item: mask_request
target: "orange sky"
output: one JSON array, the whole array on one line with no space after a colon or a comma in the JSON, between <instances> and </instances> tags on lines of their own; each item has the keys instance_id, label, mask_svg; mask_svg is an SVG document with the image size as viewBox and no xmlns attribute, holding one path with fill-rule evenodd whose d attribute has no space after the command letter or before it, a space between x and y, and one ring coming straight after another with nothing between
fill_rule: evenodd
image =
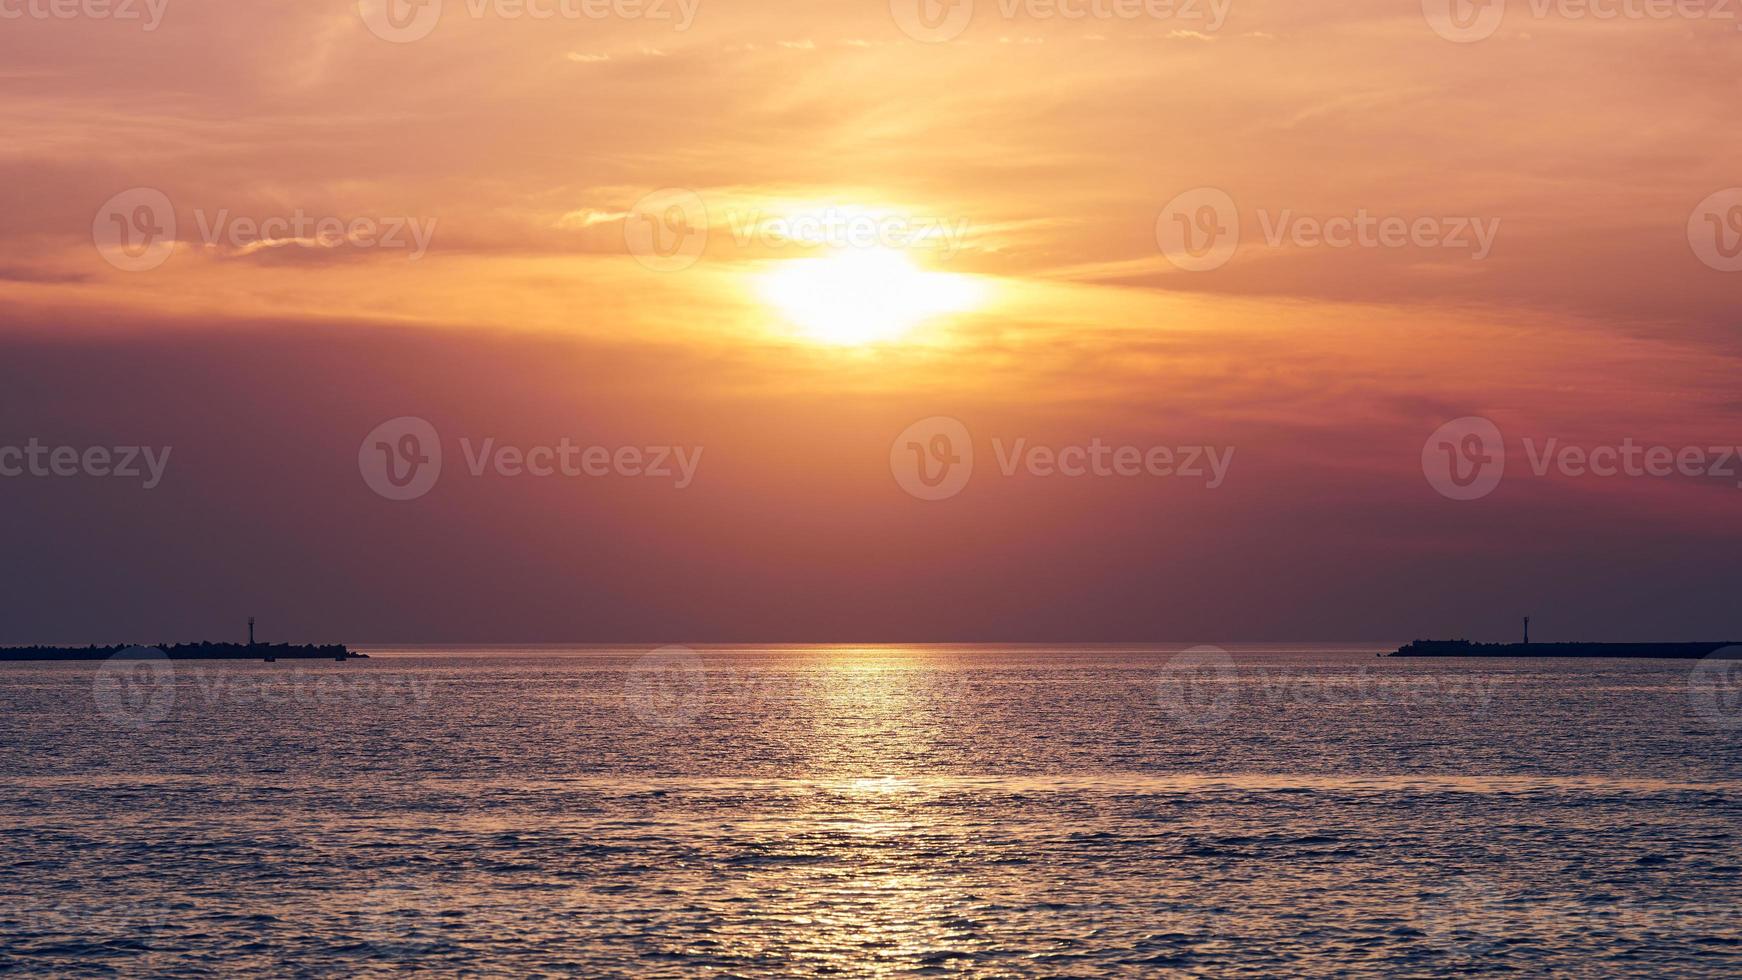
<instances>
[{"instance_id":1,"label":"orange sky","mask_svg":"<svg viewBox=\"0 0 1742 980\"><path fill-rule=\"evenodd\" d=\"M158 492L0 480L44 552L69 536L124 567L173 550L206 597L126 596L126 576L101 574L115 607L91 628L66 623L75 563L51 558L17 640L105 638L140 628L193 636L306 567L350 570L282 600L344 639L1335 639L1497 628L1528 606L1620 633L1742 633L1717 610L1738 585L1736 480L1513 477L1482 501L1446 501L1422 477L1422 442L1448 419L1484 415L1514 439L1714 446L1742 443L1736 376L1742 276L1701 260L1702 203L1742 182L1736 94L1742 27L1714 2L1704 18L1577 18L1514 1L1489 38L1455 44L1415 0L1195 3L1168 16L1096 16L1125 6L979 0L964 23L937 7L948 40L915 40L906 1L617 4L611 16L515 16L515 4L446 0L424 37L396 39L372 1L138 2L153 24L91 16L0 19L0 369L11 382L0 444L174 441L181 466ZM657 498L633 487L450 483L403 507L371 496L354 473L357 440L393 416L428 417L445 436L657 440L709 447L695 488ZM889 478L888 444L911 421L961 418L977 440L1238 446L1226 487L982 477L952 501L912 500ZM1226 193L1241 229L1226 265L1190 272L1163 255L1172 201L1204 187ZM912 272L825 283L821 315L771 296L768 278L833 255L897 253ZM677 193L706 208L694 261L650 262L633 229ZM1313 244L1315 223L1363 215L1470 238L1470 246ZM261 243L249 224L297 215L406 228L406 249L314 236ZM138 272L104 235L133 216L140 188L162 195L176 227ZM936 315L858 320L879 342L855 344L830 309L846 289L849 305L942 290ZM793 244L768 231L808 219L885 222L893 247ZM266 526L248 554L204 551L214 513ZM473 601L466 573L407 572L393 558L511 577L517 598ZM285 447L263 483L237 475L252 430ZM1712 234L1742 236L1742 193L1714 207ZM406 583L369 605L342 591L391 578ZM1529 473L1521 447L1508 442L1509 474ZM433 620L418 599L448 598Z\"/></svg>"}]
</instances>

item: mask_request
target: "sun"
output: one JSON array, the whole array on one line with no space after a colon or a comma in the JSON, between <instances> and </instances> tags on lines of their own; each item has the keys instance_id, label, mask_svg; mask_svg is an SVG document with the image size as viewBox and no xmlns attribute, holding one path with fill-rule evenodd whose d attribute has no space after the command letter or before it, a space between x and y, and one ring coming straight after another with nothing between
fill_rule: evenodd
<instances>
[{"instance_id":1,"label":"sun","mask_svg":"<svg viewBox=\"0 0 1742 980\"><path fill-rule=\"evenodd\" d=\"M924 320L944 314L972 309L979 304L982 288L970 277L921 269L904 253L893 249L844 249L828 256L784 261L762 276L758 284L762 298L815 341L839 345L865 345L899 339Z\"/></svg>"}]
</instances>

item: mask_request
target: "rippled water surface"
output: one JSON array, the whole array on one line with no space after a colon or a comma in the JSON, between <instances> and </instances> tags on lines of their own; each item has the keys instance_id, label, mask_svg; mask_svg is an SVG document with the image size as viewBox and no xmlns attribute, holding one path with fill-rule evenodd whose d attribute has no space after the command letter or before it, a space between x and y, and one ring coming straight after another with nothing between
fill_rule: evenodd
<instances>
[{"instance_id":1,"label":"rippled water surface","mask_svg":"<svg viewBox=\"0 0 1742 980\"><path fill-rule=\"evenodd\" d=\"M1742 973L1742 764L1732 675L1681 661L1394 661L1338 649L798 647L679 649L376 650L368 662L0 664L0 969L54 975L387 974L415 961L440 971L489 975L1242 974L1422 975L1449 971L1604 976L1716 976Z\"/></svg>"}]
</instances>

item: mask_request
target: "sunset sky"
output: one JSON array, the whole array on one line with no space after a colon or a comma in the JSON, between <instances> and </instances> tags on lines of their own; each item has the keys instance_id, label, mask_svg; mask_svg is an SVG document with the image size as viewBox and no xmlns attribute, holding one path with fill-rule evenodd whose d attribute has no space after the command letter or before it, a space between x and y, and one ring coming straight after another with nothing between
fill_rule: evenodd
<instances>
[{"instance_id":1,"label":"sunset sky","mask_svg":"<svg viewBox=\"0 0 1742 980\"><path fill-rule=\"evenodd\" d=\"M1742 459L1728 476L1535 475L1525 443L1713 449L1742 445L1742 271L1725 271L1742 227L1742 6L1693 3L1706 17L1595 19L1514 1L1489 37L1447 39L1428 0L1198 2L1163 16L1096 16L1114 8L1001 1L915 10L909 1L617 3L609 16L514 16L519 5L472 0L386 11L344 0L136 0L140 20L19 15L29 0L7 0L0 23L0 446L172 447L160 484L92 477L0 477L7 574L0 643L234 638L251 614L271 639L357 642L1098 641L1402 640L1423 635L1511 638L1527 613L1539 639L1742 639ZM466 446L556 446L700 447L693 480L468 474ZM1226 478L1003 475L998 452L1023 445L1231 448ZM1505 435L1506 478L1479 500L1448 499L1424 472L1424 445L1444 423L1477 415ZM426 420L443 443L441 479L417 499L387 500L359 471L372 431L401 416ZM919 499L891 471L903 430L936 416L959 421L973 442L973 477L947 499ZM1233 202L1240 232L1216 269L1165 254L1170 233L1199 226L1207 191ZM1410 241L1329 247L1312 228L1333 219L1393 219ZM260 225L301 216L345 231L263 234ZM835 240L828 221L883 240Z\"/></svg>"}]
</instances>

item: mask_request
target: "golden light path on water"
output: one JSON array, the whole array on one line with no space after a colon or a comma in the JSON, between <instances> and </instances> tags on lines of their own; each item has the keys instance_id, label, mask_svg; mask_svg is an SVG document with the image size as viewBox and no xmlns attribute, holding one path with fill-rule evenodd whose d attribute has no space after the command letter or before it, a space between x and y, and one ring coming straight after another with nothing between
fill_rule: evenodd
<instances>
[{"instance_id":1,"label":"golden light path on water","mask_svg":"<svg viewBox=\"0 0 1742 980\"><path fill-rule=\"evenodd\" d=\"M1654 662L1476 664L1374 660L1371 650L1252 648L1181 678L1174 647L861 647L371 649L372 659L341 664L177 664L172 710L143 733L120 737L97 712L65 711L93 691L89 664L14 665L17 682L0 690L5 726L44 733L30 752L1 740L0 837L16 860L7 869L0 949L30 949L65 974L93 964L193 977L210 953L238 971L291 963L306 970L383 976L409 961L453 971L670 975L881 975L927 971L1046 976L1172 971L1251 976L1327 972L1383 977L1503 960L1519 970L1560 974L1605 957L1677 958L1719 974L1742 946L1742 887L1732 854L1742 803L1742 757L1690 699L1687 667Z\"/></svg>"}]
</instances>

